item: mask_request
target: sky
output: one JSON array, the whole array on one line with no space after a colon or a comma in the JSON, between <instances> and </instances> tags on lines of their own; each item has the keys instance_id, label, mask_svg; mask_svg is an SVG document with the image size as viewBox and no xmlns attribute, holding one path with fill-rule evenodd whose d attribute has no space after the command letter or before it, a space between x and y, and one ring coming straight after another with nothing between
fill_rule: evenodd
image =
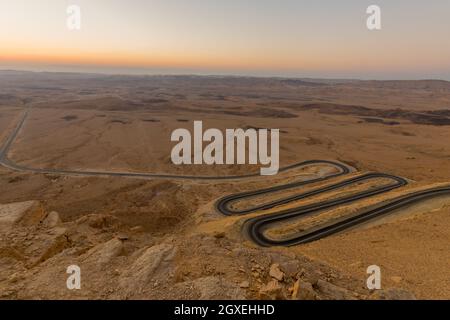
<instances>
[{"instance_id":1,"label":"sky","mask_svg":"<svg viewBox=\"0 0 450 320\"><path fill-rule=\"evenodd\" d=\"M219 74L330 78L392 79L450 79L450 0L369 0L187 0L0 0L0 69L83 71L118 73ZM374 4L381 8L382 30L370 31L366 28L367 7ZM67 7L74 4L81 8L81 31L72 31L67 28Z\"/></svg>"}]
</instances>

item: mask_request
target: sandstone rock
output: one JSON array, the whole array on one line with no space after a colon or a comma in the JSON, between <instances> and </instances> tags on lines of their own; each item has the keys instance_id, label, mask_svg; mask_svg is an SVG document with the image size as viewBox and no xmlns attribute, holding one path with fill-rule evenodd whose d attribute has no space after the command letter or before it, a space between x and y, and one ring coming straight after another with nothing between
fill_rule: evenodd
<instances>
[{"instance_id":1,"label":"sandstone rock","mask_svg":"<svg viewBox=\"0 0 450 320\"><path fill-rule=\"evenodd\" d=\"M284 277L284 273L280 270L280 268L279 264L275 263L276 264L272 264L270 268L269 275L273 278L279 281L282 281Z\"/></svg>"},{"instance_id":2,"label":"sandstone rock","mask_svg":"<svg viewBox=\"0 0 450 320\"><path fill-rule=\"evenodd\" d=\"M28 202L12 203L13 204L0 205L0 229L9 230L14 227L14 225L18 224L26 226L36 225L43 221L45 217L45 213L41 205L38 201L26 201Z\"/></svg>"},{"instance_id":3,"label":"sandstone rock","mask_svg":"<svg viewBox=\"0 0 450 320\"><path fill-rule=\"evenodd\" d=\"M291 260L286 262L280 263L280 266L283 271L284 271L287 276L294 277L299 273L300 269L300 264L298 261L294 260Z\"/></svg>"},{"instance_id":4,"label":"sandstone rock","mask_svg":"<svg viewBox=\"0 0 450 320\"><path fill-rule=\"evenodd\" d=\"M272 300L283 299L285 298L283 291L283 288L277 280L273 279L270 282L262 286L259 292L259 295L260 299L268 300Z\"/></svg>"},{"instance_id":5,"label":"sandstone rock","mask_svg":"<svg viewBox=\"0 0 450 320\"><path fill-rule=\"evenodd\" d=\"M43 222L44 226L49 227L47 228L52 228L60 225L62 222L58 213L54 211L53 211L49 213Z\"/></svg>"},{"instance_id":6,"label":"sandstone rock","mask_svg":"<svg viewBox=\"0 0 450 320\"><path fill-rule=\"evenodd\" d=\"M96 229L106 229L111 228L120 224L117 218L113 216L109 215L105 215L93 214L95 215L90 215L88 216L86 221L83 221L84 223L88 223L89 226Z\"/></svg>"},{"instance_id":7,"label":"sandstone rock","mask_svg":"<svg viewBox=\"0 0 450 320\"><path fill-rule=\"evenodd\" d=\"M16 223L21 225L22 226L34 226L39 224L45 219L46 215L46 213L43 207L40 202L36 201L32 201L31 205L24 213Z\"/></svg>"},{"instance_id":8,"label":"sandstone rock","mask_svg":"<svg viewBox=\"0 0 450 320\"><path fill-rule=\"evenodd\" d=\"M416 298L413 293L410 292L406 290L397 288L389 288L391 289L381 290L376 290L370 297L370 299L377 300L416 300Z\"/></svg>"},{"instance_id":9,"label":"sandstone rock","mask_svg":"<svg viewBox=\"0 0 450 320\"><path fill-rule=\"evenodd\" d=\"M328 299L335 300L355 300L354 296L351 292L344 288L342 288L330 283L319 279L317 282L316 286L318 291Z\"/></svg>"},{"instance_id":10,"label":"sandstone rock","mask_svg":"<svg viewBox=\"0 0 450 320\"><path fill-rule=\"evenodd\" d=\"M292 299L299 300L315 300L317 299L317 295L313 288L312 284L308 282L298 279L295 283L293 289L292 295Z\"/></svg>"},{"instance_id":11,"label":"sandstone rock","mask_svg":"<svg viewBox=\"0 0 450 320\"><path fill-rule=\"evenodd\" d=\"M7 246L0 246L0 260L2 260L2 263L6 263L6 261L11 261L9 262L14 263L18 261L22 261L20 262L26 261L26 258L22 252L13 247Z\"/></svg>"},{"instance_id":12,"label":"sandstone rock","mask_svg":"<svg viewBox=\"0 0 450 320\"><path fill-rule=\"evenodd\" d=\"M67 229L63 228L53 228L53 234L43 241L43 243L39 243L39 245L43 250L39 257L31 261L31 266L34 266L43 262L47 260L60 253L66 249L71 247L71 242L69 237L67 234Z\"/></svg>"},{"instance_id":13,"label":"sandstone rock","mask_svg":"<svg viewBox=\"0 0 450 320\"><path fill-rule=\"evenodd\" d=\"M175 254L174 246L167 244L161 244L146 249L127 270L119 279L119 283L121 287L129 291L142 290L159 269L162 269L167 272L169 268L168 267Z\"/></svg>"},{"instance_id":14,"label":"sandstone rock","mask_svg":"<svg viewBox=\"0 0 450 320\"><path fill-rule=\"evenodd\" d=\"M118 256L123 253L124 246L121 240L115 238L96 246L88 251L84 259L86 263L90 263L95 264L99 266L105 266L110 263L112 259Z\"/></svg>"}]
</instances>

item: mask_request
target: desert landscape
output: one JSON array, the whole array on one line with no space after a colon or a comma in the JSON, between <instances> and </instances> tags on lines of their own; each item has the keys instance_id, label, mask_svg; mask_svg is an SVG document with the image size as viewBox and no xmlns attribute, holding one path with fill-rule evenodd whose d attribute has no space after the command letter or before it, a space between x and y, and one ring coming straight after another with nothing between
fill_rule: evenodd
<instances>
[{"instance_id":1,"label":"desert landscape","mask_svg":"<svg viewBox=\"0 0 450 320\"><path fill-rule=\"evenodd\" d=\"M306 300L341 299L450 299L450 193L428 198L340 232L307 243L288 246L262 246L255 243L246 231L246 223L252 219L385 187L391 182L383 175L263 209L228 215L218 209L217 202L227 196L289 184L293 187L240 199L231 203L229 209L239 211L309 192L374 172L400 177L405 183L388 191L281 221L263 231L268 238L283 240L322 225L347 218L411 193L450 186L450 82L438 80L402 81L379 81L211 76L139 76L12 71L0 71L0 299L283 299ZM259 165L174 165L171 160L171 132L178 128L191 129L195 120L201 120L208 128L272 128L280 129L280 166L287 169L274 176L259 176ZM366 288L367 269L371 264L380 266L382 273L382 290L370 290ZM82 290L68 290L66 268L77 264L82 270ZM342 176L335 164L320 163L288 167L310 160L328 161L349 168Z\"/></svg>"}]
</instances>

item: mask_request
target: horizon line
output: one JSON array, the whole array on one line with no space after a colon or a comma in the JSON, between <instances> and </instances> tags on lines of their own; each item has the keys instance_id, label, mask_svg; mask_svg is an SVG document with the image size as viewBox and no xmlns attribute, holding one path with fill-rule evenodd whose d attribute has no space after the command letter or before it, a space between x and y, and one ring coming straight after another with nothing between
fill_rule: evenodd
<instances>
[{"instance_id":1,"label":"horizon line","mask_svg":"<svg viewBox=\"0 0 450 320\"><path fill-rule=\"evenodd\" d=\"M65 71L43 70L21 69L0 69L0 72L14 72L33 73L37 74L41 73L54 74L92 75L105 76L119 76L142 77L200 77L235 78L275 79L286 79L309 80L348 81L381 81L385 82L404 81L435 81L450 82L450 81L442 78L416 78L412 79L392 78L379 79L371 78L363 79L365 78L345 77L317 77L303 76L261 75L244 74L232 73L228 74L212 73L145 73L140 74L132 73L120 73L96 71Z\"/></svg>"}]
</instances>

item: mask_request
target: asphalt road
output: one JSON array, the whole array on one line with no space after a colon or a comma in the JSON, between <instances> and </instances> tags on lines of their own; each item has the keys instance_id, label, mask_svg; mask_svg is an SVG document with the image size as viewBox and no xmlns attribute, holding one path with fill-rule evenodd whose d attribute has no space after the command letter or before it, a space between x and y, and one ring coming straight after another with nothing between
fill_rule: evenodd
<instances>
[{"instance_id":1,"label":"asphalt road","mask_svg":"<svg viewBox=\"0 0 450 320\"><path fill-rule=\"evenodd\" d=\"M383 203L376 205L357 213L343 218L337 219L322 225L315 226L307 230L284 239L271 239L265 234L266 230L280 222L284 222L304 216L317 214L325 210L348 204L352 202L388 192L408 184L406 179L392 175L381 173L368 173L356 177L281 199L261 204L242 210L233 209L232 205L237 202L257 196L295 187L310 184L324 179L315 179L287 185L282 185L264 189L227 196L219 200L216 204L217 210L225 215L242 215L267 210L278 206L324 193L329 191L336 190L366 181L382 178L391 180L391 183L372 188L350 195L297 207L255 217L245 221L243 229L252 241L261 246L292 246L311 242L349 229L423 200L443 195L450 194L450 186L429 189L405 195ZM338 175L346 174L342 172Z\"/></svg>"},{"instance_id":2,"label":"asphalt road","mask_svg":"<svg viewBox=\"0 0 450 320\"><path fill-rule=\"evenodd\" d=\"M219 200L216 204L217 210L226 215L243 215L254 212L261 211L333 190L337 190L354 184L374 179L384 178L390 179L392 183L328 201L322 201L311 204L260 216L250 219L245 222L244 228L250 238L256 243L262 246L290 246L310 242L345 230L420 201L430 198L450 193L450 186L425 190L405 195L354 215L331 222L325 225L314 227L287 239L277 240L269 238L263 233L269 226L278 222L320 212L327 209L384 193L408 184L404 178L382 173L368 173L310 191L277 200L264 203L242 210L233 209L232 204L241 200L320 182L350 173L351 168L341 163L325 160L310 160L283 167L278 172L282 172L311 165L327 165L336 167L339 172L306 181L300 181L227 196ZM15 171L48 174L84 176L104 176L149 179L156 179L221 180L232 180L259 177L258 173L253 174L229 176L199 176L120 172L51 169L39 168L33 168L17 164L8 158L8 154L17 136L23 128L30 110L26 109L23 113L21 118L0 149L0 165Z\"/></svg>"},{"instance_id":3,"label":"asphalt road","mask_svg":"<svg viewBox=\"0 0 450 320\"><path fill-rule=\"evenodd\" d=\"M252 240L256 243L262 246L290 246L302 244L318 240L368 222L397 210L425 200L444 195L450 195L450 185L445 187L435 188L409 194L397 198L371 209L363 211L350 217L340 219L327 224L312 228L295 236L288 239L278 240L270 239L264 235L264 227L271 223L274 223L277 218L274 220L267 219L263 217L248 220L245 228ZM325 209L319 206L315 209L318 211ZM278 219L283 218L278 215Z\"/></svg>"}]
</instances>

